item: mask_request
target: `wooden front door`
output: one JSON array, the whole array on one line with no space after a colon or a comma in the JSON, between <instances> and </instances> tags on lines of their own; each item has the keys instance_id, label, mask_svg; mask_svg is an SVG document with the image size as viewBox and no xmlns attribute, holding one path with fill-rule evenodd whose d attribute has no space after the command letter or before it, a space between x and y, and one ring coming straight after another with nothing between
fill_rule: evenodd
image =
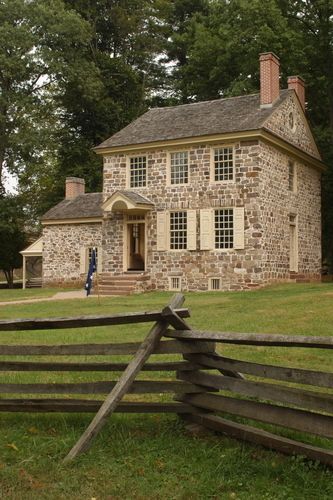
<instances>
[{"instance_id":1,"label":"wooden front door","mask_svg":"<svg viewBox=\"0 0 333 500\"><path fill-rule=\"evenodd\" d=\"M127 271L145 271L145 222L128 222L127 225Z\"/></svg>"}]
</instances>

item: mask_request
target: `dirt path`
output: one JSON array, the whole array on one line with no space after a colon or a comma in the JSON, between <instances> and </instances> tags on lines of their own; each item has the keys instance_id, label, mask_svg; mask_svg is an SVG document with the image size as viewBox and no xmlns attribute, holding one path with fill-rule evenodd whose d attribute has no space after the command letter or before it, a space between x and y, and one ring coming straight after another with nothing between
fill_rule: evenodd
<instances>
[{"instance_id":1,"label":"dirt path","mask_svg":"<svg viewBox=\"0 0 333 500\"><path fill-rule=\"evenodd\" d=\"M25 299L9 301L4 302L0 302L0 307L8 305L20 304L40 302L59 300L76 299L81 299L86 298L86 294L85 290L74 290L76 291L60 292L56 293L52 297L48 297L31 299Z\"/></svg>"}]
</instances>

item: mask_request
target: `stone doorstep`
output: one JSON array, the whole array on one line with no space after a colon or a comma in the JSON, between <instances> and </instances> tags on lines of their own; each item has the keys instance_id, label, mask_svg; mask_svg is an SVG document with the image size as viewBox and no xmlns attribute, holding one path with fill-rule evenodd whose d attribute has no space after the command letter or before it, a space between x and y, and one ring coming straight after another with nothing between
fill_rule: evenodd
<instances>
[{"instance_id":1,"label":"stone doorstep","mask_svg":"<svg viewBox=\"0 0 333 500\"><path fill-rule=\"evenodd\" d=\"M136 292L137 284L149 280L149 275L141 273L131 273L120 275L112 275L108 273L103 273L99 275L99 281L98 290L100 295L130 295ZM97 295L97 287L96 285L93 291L93 295Z\"/></svg>"}]
</instances>

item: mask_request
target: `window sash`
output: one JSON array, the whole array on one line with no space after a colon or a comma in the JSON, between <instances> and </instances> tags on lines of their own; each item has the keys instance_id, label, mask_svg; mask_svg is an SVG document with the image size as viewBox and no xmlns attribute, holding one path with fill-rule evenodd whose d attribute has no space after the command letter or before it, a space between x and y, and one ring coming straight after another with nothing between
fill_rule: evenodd
<instances>
[{"instance_id":1,"label":"window sash","mask_svg":"<svg viewBox=\"0 0 333 500\"><path fill-rule=\"evenodd\" d=\"M290 161L289 160L288 167L288 183L289 191L294 192L295 192L295 188L296 174L295 166L294 162Z\"/></svg>"},{"instance_id":2,"label":"window sash","mask_svg":"<svg viewBox=\"0 0 333 500\"><path fill-rule=\"evenodd\" d=\"M187 184L189 180L189 170L188 151L184 152L175 152L170 154L170 184L174 185L175 184Z\"/></svg>"},{"instance_id":3,"label":"window sash","mask_svg":"<svg viewBox=\"0 0 333 500\"><path fill-rule=\"evenodd\" d=\"M180 250L187 249L187 211L182 211L180 212L170 212L170 250Z\"/></svg>"},{"instance_id":4,"label":"window sash","mask_svg":"<svg viewBox=\"0 0 333 500\"><path fill-rule=\"evenodd\" d=\"M145 156L139 156L137 157L131 157L129 167L129 175L130 181L129 183L130 187L146 187L147 167L147 161Z\"/></svg>"},{"instance_id":5,"label":"window sash","mask_svg":"<svg viewBox=\"0 0 333 500\"><path fill-rule=\"evenodd\" d=\"M233 209L219 209L214 211L214 245L216 249L229 249L234 247L234 213Z\"/></svg>"},{"instance_id":6,"label":"window sash","mask_svg":"<svg viewBox=\"0 0 333 500\"><path fill-rule=\"evenodd\" d=\"M225 181L232 181L234 178L234 160L233 147L225 147L219 148L214 149L214 182Z\"/></svg>"}]
</instances>

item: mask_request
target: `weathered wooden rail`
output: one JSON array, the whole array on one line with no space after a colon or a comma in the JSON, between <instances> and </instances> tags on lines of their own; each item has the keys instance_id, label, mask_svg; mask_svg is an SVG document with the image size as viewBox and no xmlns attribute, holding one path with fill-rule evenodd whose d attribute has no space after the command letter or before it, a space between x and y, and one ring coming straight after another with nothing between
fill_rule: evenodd
<instances>
[{"instance_id":1,"label":"weathered wooden rail","mask_svg":"<svg viewBox=\"0 0 333 500\"><path fill-rule=\"evenodd\" d=\"M0 412L74 412L95 413L94 419L64 460L69 461L86 450L112 412L145 413L176 413L187 421L198 423L216 431L286 453L297 453L333 466L333 449L322 448L284 437L249 424L248 420L284 428L329 439L333 439L333 373L264 364L220 356L215 349L216 344L232 344L253 346L333 349L333 337L327 337L229 333L193 331L184 319L190 316L187 309L181 308L184 298L178 293L162 311L117 314L105 316L66 318L9 320L0 322L0 331L10 332L21 331L23 339L25 331L76 328L79 336L81 328L144 323L154 323L143 342L81 344L27 345L0 344L0 364L0 370L10 376L10 372L105 372L105 380L90 380L77 382L13 383L0 380ZM126 394L165 394L171 394L171 402L121 401ZM151 354L181 354L181 359L168 361L148 361ZM61 356L103 356L103 361L62 361ZM136 380L138 373L168 372L169 376L162 380L152 377L148 380ZM55 361L6 359L12 356L61 357ZM111 361L109 356L132 355L130 362ZM118 380L110 380L110 373L122 372ZM233 422L232 415L246 419L246 423Z\"/></svg>"}]
</instances>

